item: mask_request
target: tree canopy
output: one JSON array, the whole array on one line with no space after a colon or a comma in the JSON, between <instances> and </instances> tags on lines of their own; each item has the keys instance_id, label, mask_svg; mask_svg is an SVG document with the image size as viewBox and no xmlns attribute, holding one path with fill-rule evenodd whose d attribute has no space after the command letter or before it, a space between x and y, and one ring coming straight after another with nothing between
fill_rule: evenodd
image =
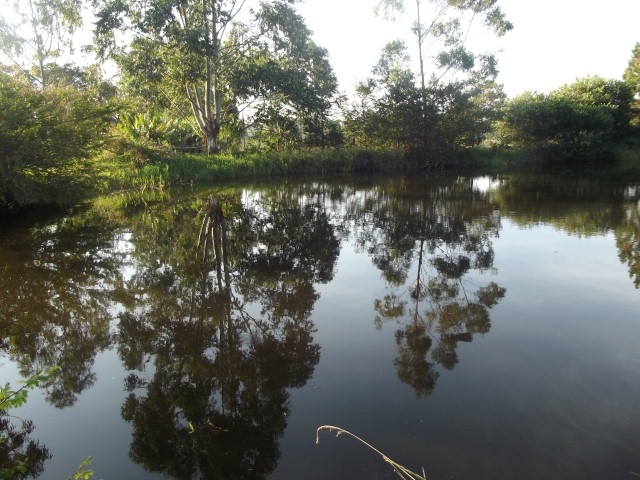
<instances>
[{"instance_id":1,"label":"tree canopy","mask_svg":"<svg viewBox=\"0 0 640 480\"><path fill-rule=\"evenodd\" d=\"M496 131L500 142L507 147L532 146L543 150L550 156L587 160L602 159L612 145L628 137L630 131L631 109L633 98L631 90L625 82L617 80L608 80L598 77L589 77L561 87L547 94L526 92L510 100L503 109L503 120L496 124Z\"/></svg>"},{"instance_id":2,"label":"tree canopy","mask_svg":"<svg viewBox=\"0 0 640 480\"><path fill-rule=\"evenodd\" d=\"M0 17L0 51L17 69L28 77L30 81L43 90L50 86L51 82L49 74L49 70L55 67L59 58L73 51L73 33L82 26L82 0L29 0L17 2L3 0L0 5L12 8L16 21L12 22L7 21L4 17Z\"/></svg>"},{"instance_id":3,"label":"tree canopy","mask_svg":"<svg viewBox=\"0 0 640 480\"><path fill-rule=\"evenodd\" d=\"M150 2L95 0L98 18L95 31L100 53L115 59L131 92L162 104L180 114L191 111L195 123L205 139L209 152L220 151L223 140L229 144L250 128L259 131L268 126L280 125L292 131L302 122L317 116L326 117L337 83L327 57L327 51L314 43L302 17L295 12L292 1L275 0L251 6L246 2L222 0L192 1L154 1Z\"/></svg>"}]
</instances>

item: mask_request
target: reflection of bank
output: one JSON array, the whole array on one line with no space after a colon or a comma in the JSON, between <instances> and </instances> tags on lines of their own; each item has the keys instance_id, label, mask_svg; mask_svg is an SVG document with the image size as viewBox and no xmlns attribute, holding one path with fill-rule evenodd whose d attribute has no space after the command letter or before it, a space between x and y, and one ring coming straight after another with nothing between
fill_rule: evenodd
<instances>
[{"instance_id":1,"label":"reflection of bank","mask_svg":"<svg viewBox=\"0 0 640 480\"><path fill-rule=\"evenodd\" d=\"M176 237L190 239L191 261L186 266L180 253L165 259L162 277L141 273L133 277L141 283L134 290L145 292L145 303L121 316L120 354L130 374L126 381L128 396L121 409L122 417L133 425L130 457L149 471L162 472L176 478L218 478L222 479L263 478L275 469L280 455L280 442L290 413L288 389L304 386L320 359L320 347L313 339L315 327L309 316L318 295L314 290L315 272L324 271L327 256L331 257L330 272L337 256L332 243L324 240L326 221L310 221L319 214L314 210L280 204L271 211L233 205L233 221L225 217L220 200L209 198L199 230L193 228L193 221L185 221ZM149 242L158 246L167 241ZM256 244L265 245L263 249L254 248ZM319 241L304 241L317 236Z\"/></svg>"}]
</instances>

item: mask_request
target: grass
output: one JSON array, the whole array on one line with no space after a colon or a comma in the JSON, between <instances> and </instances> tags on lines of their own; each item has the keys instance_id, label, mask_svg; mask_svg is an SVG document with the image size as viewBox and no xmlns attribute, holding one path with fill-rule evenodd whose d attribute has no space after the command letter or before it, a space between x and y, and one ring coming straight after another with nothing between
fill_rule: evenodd
<instances>
[{"instance_id":1,"label":"grass","mask_svg":"<svg viewBox=\"0 0 640 480\"><path fill-rule=\"evenodd\" d=\"M278 178L296 175L335 175L344 174L422 172L429 175L433 170L445 168L452 171L472 173L478 172L495 174L521 169L544 169L548 167L536 148L506 149L482 145L472 149L457 151L431 151L427 154L419 149L405 153L395 150L376 150L356 147L263 153L244 152L240 154L226 153L211 155L176 151L167 145L160 144L147 140L114 136L107 141L102 152L92 160L96 173L92 181L97 194L126 190L160 189L166 186L205 184L251 179ZM637 148L620 146L615 153L616 165L609 168L610 174L628 179L630 175L640 178L640 152Z\"/></svg>"},{"instance_id":2,"label":"grass","mask_svg":"<svg viewBox=\"0 0 640 480\"><path fill-rule=\"evenodd\" d=\"M416 169L419 164L396 151L376 151L358 148L267 153L220 154L212 155L177 152L160 145L122 139L115 139L109 144L107 149L94 159L94 167L99 174L95 181L100 193L130 189L160 188L171 185L188 185L244 179L304 175L346 174L378 172L402 172Z\"/></svg>"},{"instance_id":3,"label":"grass","mask_svg":"<svg viewBox=\"0 0 640 480\"><path fill-rule=\"evenodd\" d=\"M432 151L428 154L419 150L405 153L393 150L373 150L355 147L322 150L208 155L177 152L166 146L143 140L112 137L103 145L104 149L92 158L68 163L62 170L51 169L37 178L26 177L24 185L7 185L5 192L0 177L0 211L10 212L18 207L26 207L49 204L63 206L113 192L158 190L168 186L204 184L305 175L318 176L367 173L395 173L412 172L429 175L443 169L453 172L471 174L494 174L523 171L565 171L572 176L577 171L599 179L632 181L640 179L640 149L635 146L619 145L606 165L583 165L579 169L559 162L544 161L535 149L510 150L484 146L455 152L447 151Z\"/></svg>"},{"instance_id":4,"label":"grass","mask_svg":"<svg viewBox=\"0 0 640 480\"><path fill-rule=\"evenodd\" d=\"M455 153L432 152L428 159L422 154L405 154L391 150L372 150L356 147L296 152L225 154L210 155L175 152L165 147L129 144L117 158L111 157L109 170L113 179L104 183L119 185L120 189L161 188L165 186L218 182L254 178L283 177L297 175L330 175L368 173L432 172L433 165L455 171L495 173L524 170L542 171L563 168L571 170L595 170L598 177L615 178L640 178L640 150L629 148L619 147L614 156L606 165L595 165L590 162L572 167L561 162L545 161L535 149L510 150L481 147ZM114 166L114 162L120 162L120 167Z\"/></svg>"},{"instance_id":5,"label":"grass","mask_svg":"<svg viewBox=\"0 0 640 480\"><path fill-rule=\"evenodd\" d=\"M329 432L336 432L336 437L344 434L353 438L379 455L380 455L383 460L391 466L396 474L403 480L426 480L426 475L423 467L421 475L410 470L391 459L382 452L361 438L350 432L340 427L328 425L323 425L318 428L316 434L316 444L319 444L319 436L321 431L326 430Z\"/></svg>"},{"instance_id":6,"label":"grass","mask_svg":"<svg viewBox=\"0 0 640 480\"><path fill-rule=\"evenodd\" d=\"M182 184L189 184L231 180L242 178L285 176L300 174L338 174L362 172L378 172L403 171L409 169L410 165L396 152L373 152L356 149L274 154L247 154L240 156L225 154L210 156L199 154L172 153L161 159L152 159L131 172L124 180L132 186L137 187L142 185L155 186Z\"/></svg>"}]
</instances>

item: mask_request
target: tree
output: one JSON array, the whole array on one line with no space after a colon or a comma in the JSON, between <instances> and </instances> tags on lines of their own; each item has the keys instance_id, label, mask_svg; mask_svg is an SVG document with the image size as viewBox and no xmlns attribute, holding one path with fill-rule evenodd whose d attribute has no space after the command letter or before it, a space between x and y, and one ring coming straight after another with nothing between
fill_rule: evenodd
<instances>
[{"instance_id":1,"label":"tree","mask_svg":"<svg viewBox=\"0 0 640 480\"><path fill-rule=\"evenodd\" d=\"M12 255L13 248L0 248L0 269L3 273L0 283L0 290L3 294L3 308L0 314L0 343L7 348L9 356L19 365L23 376L30 376L37 372L57 365L61 371L47 383L46 400L59 409L73 405L81 393L91 387L95 381L94 362L97 355L111 346L113 341L109 328L112 315L109 309L112 305L112 289L122 281L119 269L123 266L119 260L100 256L109 245L114 227L86 214L69 217L48 223L46 227L33 229L18 241L26 245L21 256Z\"/></svg>"},{"instance_id":2,"label":"tree","mask_svg":"<svg viewBox=\"0 0 640 480\"><path fill-rule=\"evenodd\" d=\"M92 166L87 160L103 140L103 133L117 107L109 102L103 103L97 100L101 93L108 94L107 90L88 88L81 92L72 87L63 87L42 91L13 77L0 73L0 103L3 107L0 113L0 208L25 206L31 204L56 204L76 201L82 197L84 190L92 184Z\"/></svg>"},{"instance_id":3,"label":"tree","mask_svg":"<svg viewBox=\"0 0 640 480\"><path fill-rule=\"evenodd\" d=\"M506 290L492 281L481 287L480 275L493 270L494 254L492 239L500 232L500 218L487 198L473 191L473 183L462 180L451 182L438 179L434 181L430 196L425 199L423 190L415 190L410 181L404 181L401 189L387 188L384 198L367 206L373 220L359 226L356 240L370 255L388 284L388 290L383 299L376 299L374 303L376 328L380 328L386 320L401 325L395 333L397 356L394 362L400 380L412 386L418 397L428 396L434 389L439 376L437 364L451 371L458 362L456 350L459 342L472 342L474 334L486 334L491 327L489 311L506 295Z\"/></svg>"},{"instance_id":4,"label":"tree","mask_svg":"<svg viewBox=\"0 0 640 480\"><path fill-rule=\"evenodd\" d=\"M405 44L401 41L392 41L385 46L378 62L372 70L373 76L360 84L355 92L361 99L346 111L346 126L353 138L363 145L374 144L379 147L394 148L407 152L419 139L419 130L414 127L420 120L420 93L415 86L415 78L409 67L409 58Z\"/></svg>"},{"instance_id":5,"label":"tree","mask_svg":"<svg viewBox=\"0 0 640 480\"><path fill-rule=\"evenodd\" d=\"M632 57L629 61L628 65L624 73L624 79L631 89L633 93L636 98L640 96L640 41L635 46L632 51Z\"/></svg>"},{"instance_id":6,"label":"tree","mask_svg":"<svg viewBox=\"0 0 640 480\"><path fill-rule=\"evenodd\" d=\"M59 58L63 53L72 51L72 35L82 24L82 0L29 0L18 2L11 2L7 0L2 0L2 5L6 7L12 6L17 19L17 23L9 23L0 16L0 51L10 62L21 70L32 82L44 90L50 86L48 71L49 65Z\"/></svg>"},{"instance_id":7,"label":"tree","mask_svg":"<svg viewBox=\"0 0 640 480\"><path fill-rule=\"evenodd\" d=\"M327 51L314 45L302 19L291 7L292 0L275 0L260 3L258 8L249 10L247 1L223 0L180 0L141 2L133 0L94 0L99 12L96 30L99 51L103 56L110 55L116 60L130 89L150 98L156 98L168 108L181 111L186 107L191 110L193 118L205 140L209 153L221 150L221 131L226 125L236 134L249 126L255 128L263 119L294 118L328 110L327 100L336 89L336 82L327 59ZM127 31L133 38L127 47L120 45L122 39L117 38L117 31ZM250 19L240 23L241 14Z\"/></svg>"},{"instance_id":8,"label":"tree","mask_svg":"<svg viewBox=\"0 0 640 480\"><path fill-rule=\"evenodd\" d=\"M303 18L284 2L276 2L263 5L256 15L258 29L236 29L230 42L236 50L244 49L246 53L232 67L228 87L241 111L252 111L250 125L257 140L278 145L283 138L288 139L290 146L323 144L324 127L328 125L332 98L337 89L337 81L329 63L327 50L318 46L310 39L311 33L306 26ZM276 132L272 132L272 126L276 128Z\"/></svg>"},{"instance_id":9,"label":"tree","mask_svg":"<svg viewBox=\"0 0 640 480\"><path fill-rule=\"evenodd\" d=\"M220 90L221 60L225 53L222 39L244 3L230 2L220 0L148 2L105 0L94 0L94 6L98 8L95 32L97 39L99 53L103 56L112 55L126 75L139 80L146 76L150 83L157 82L168 76L174 77L186 97L199 128L204 136L209 151L217 151L219 147L218 139L223 115ZM133 38L128 49L118 46L117 31L129 33ZM170 97L175 93L167 92Z\"/></svg>"},{"instance_id":10,"label":"tree","mask_svg":"<svg viewBox=\"0 0 640 480\"><path fill-rule=\"evenodd\" d=\"M46 371L35 373L25 380L20 388L14 390L7 384L0 387L0 478L22 479L31 477L35 478L43 473L45 461L51 458L48 448L28 436L36 429L32 421L21 419L10 414L10 409L17 408L23 405L27 399L28 391L47 381L54 376L59 368L53 368ZM20 420L21 428L16 428L15 420Z\"/></svg>"},{"instance_id":11,"label":"tree","mask_svg":"<svg viewBox=\"0 0 640 480\"><path fill-rule=\"evenodd\" d=\"M547 155L567 159L598 160L604 157L612 145L625 139L629 134L632 99L631 89L624 82L616 80L608 80L598 77L587 77L546 94L526 92L508 102L503 111L503 120L497 124L497 132L502 144L516 147L531 146L544 151Z\"/></svg>"},{"instance_id":12,"label":"tree","mask_svg":"<svg viewBox=\"0 0 640 480\"><path fill-rule=\"evenodd\" d=\"M597 108L606 109L613 123L612 140L618 141L623 139L629 132L629 123L631 119L631 108L633 100L633 93L629 84L619 80L610 80L595 76L575 80L572 84L562 86L552 92L551 97L565 99L587 108Z\"/></svg>"},{"instance_id":13,"label":"tree","mask_svg":"<svg viewBox=\"0 0 640 480\"><path fill-rule=\"evenodd\" d=\"M496 84L497 69L494 58L490 55L479 56L474 68L467 73L467 78L448 82L430 83L424 92L416 86L415 77L410 67L410 57L405 43L397 40L387 44L383 50L380 59L372 71L372 76L360 84L356 92L359 98L347 109L345 127L351 136L363 144L374 144L381 147L395 148L413 155L423 156L426 135L428 135L428 149L452 150L471 147L479 144L490 130L492 122L496 117L505 98L500 85Z\"/></svg>"},{"instance_id":14,"label":"tree","mask_svg":"<svg viewBox=\"0 0 640 480\"><path fill-rule=\"evenodd\" d=\"M635 99L633 107L633 116L632 123L636 128L640 127L640 42L637 42L632 52L632 57L629 61L629 63L624 73L624 80L629 87Z\"/></svg>"},{"instance_id":15,"label":"tree","mask_svg":"<svg viewBox=\"0 0 640 480\"><path fill-rule=\"evenodd\" d=\"M478 17L484 17L484 25L500 37L513 28L497 4L497 0L415 0L415 20L411 32L415 36L418 49L420 88L422 103L422 125L424 146L429 146L434 138L434 132L432 126L433 119L428 115L434 110L429 107L429 89L438 87L446 76L450 82L459 81L459 73L471 73L479 57L467 49L466 44L471 28ZM395 14L404 12L405 4L404 0L379 0L375 11L393 20ZM443 48L433 56L433 69L429 82L425 66L427 50L437 43ZM429 15L425 16L423 9L424 4L430 4L433 8ZM495 58L485 55L490 61L495 66Z\"/></svg>"},{"instance_id":16,"label":"tree","mask_svg":"<svg viewBox=\"0 0 640 480\"><path fill-rule=\"evenodd\" d=\"M322 208L317 191L310 187L306 196L287 188L248 196L235 188L208 205L221 205L231 221L215 229L211 255L198 256L194 263L194 244L207 249L208 240L201 244L195 220L200 202L186 201L174 209L156 205L153 227L142 209L136 213L132 235L136 271L123 284L117 298L127 298L128 308L119 315L118 352L129 373L125 383L129 393L120 412L132 426L130 457L150 471L165 473L176 478L266 478L276 466L280 454L279 441L290 413L289 390L306 385L320 359L320 346L312 339L316 328L310 316L319 295L315 285L332 280L340 246L328 214ZM156 368L149 369L146 362L152 362ZM140 301L141 291L145 292L145 301Z\"/></svg>"}]
</instances>

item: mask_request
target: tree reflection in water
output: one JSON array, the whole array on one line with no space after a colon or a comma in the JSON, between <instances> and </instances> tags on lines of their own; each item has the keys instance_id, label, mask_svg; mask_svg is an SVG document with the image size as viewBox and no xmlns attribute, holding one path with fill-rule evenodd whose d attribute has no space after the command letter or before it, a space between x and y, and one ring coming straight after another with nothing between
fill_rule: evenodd
<instances>
[{"instance_id":1,"label":"tree reflection in water","mask_svg":"<svg viewBox=\"0 0 640 480\"><path fill-rule=\"evenodd\" d=\"M3 236L0 248L0 295L2 307L0 311L0 330L3 342L0 346L19 365L21 376L26 377L54 366L62 366L61 372L46 386L47 400L59 409L74 405L79 394L93 385L96 379L93 367L96 354L110 348L112 340L109 328L111 317L109 309L115 284L120 277L121 258L114 250L113 227L94 220L90 223L83 213L59 219L45 226L35 225L18 236Z\"/></svg>"},{"instance_id":2,"label":"tree reflection in water","mask_svg":"<svg viewBox=\"0 0 640 480\"><path fill-rule=\"evenodd\" d=\"M289 410L287 389L304 385L311 376L320 356L320 346L313 341L314 325L310 318L317 295L313 283L330 281L339 250L339 244L325 214L312 205L299 204L299 199L256 199L249 205L228 201L225 208L233 214L216 228L221 241L200 242L192 222L172 221L159 228L144 230L149 239L137 239L147 245L183 245L181 253L158 250L147 258L164 258L164 264L153 261L142 263L126 288L132 292L145 292L143 299L136 308L120 315L118 349L126 368L132 372L126 382L129 395L122 408L122 416L134 426L130 457L151 471L164 472L176 478L263 478L275 468L279 455L279 440L285 429ZM212 250L195 263L187 258L195 244Z\"/></svg>"},{"instance_id":3,"label":"tree reflection in water","mask_svg":"<svg viewBox=\"0 0 640 480\"><path fill-rule=\"evenodd\" d=\"M630 278L632 279L636 288L640 288L640 185L635 185L629 192L624 208L623 219L615 230L616 243L619 253L619 257L622 262L627 264Z\"/></svg>"},{"instance_id":4,"label":"tree reflection in water","mask_svg":"<svg viewBox=\"0 0 640 480\"><path fill-rule=\"evenodd\" d=\"M489 310L504 297L506 290L491 282L484 286L479 286L480 274L492 270L494 254L491 238L497 236L500 229L500 217L498 211L474 189L472 182L458 179L452 182L435 185L426 193L412 189L411 183L406 183L403 188L389 194L387 201L370 206L371 217L367 224L362 224L357 239L358 244L371 255L374 263L382 272L392 293L374 301L376 327L380 329L384 321L393 320L402 325L395 333L397 353L394 363L401 381L412 386L419 398L431 394L439 376L436 364L452 370L458 362L457 347L459 342L470 342L477 333L484 334L490 330Z\"/></svg>"},{"instance_id":5,"label":"tree reflection in water","mask_svg":"<svg viewBox=\"0 0 640 480\"><path fill-rule=\"evenodd\" d=\"M36 428L31 420L24 420L8 416L7 410L0 410L0 474L1 478L21 479L26 478L36 478L43 473L45 461L51 458L48 448L29 436ZM16 423L20 424L19 428Z\"/></svg>"},{"instance_id":6,"label":"tree reflection in water","mask_svg":"<svg viewBox=\"0 0 640 480\"><path fill-rule=\"evenodd\" d=\"M499 234L502 216L517 225L546 224L576 236L615 234L619 255L637 288L640 275L638 190L581 182L530 182L513 177L501 180L495 190L486 194L473 189L473 179L397 179L376 181L298 183L246 190L234 188L218 192L226 218L225 235L195 262L201 220L202 198L161 195L105 214L97 210L77 213L22 229L18 236L3 228L0 238L0 351L17 365L23 377L57 364L62 372L45 388L46 400L57 408L72 407L82 393L91 388L98 377L94 365L97 354L115 347L127 372L122 416L133 426L130 456L149 470L175 477L263 478L272 471L280 455L279 444L290 408L287 389L303 387L313 374L320 355L311 314L319 295L316 284L332 281L341 243L352 239L381 272L390 292L374 301L377 327L397 321L395 366L400 380L412 386L419 397L431 394L442 371L454 368L461 357L460 345L491 329L490 311L506 294L490 277L494 267L493 239ZM28 458L46 458L44 451ZM32 441L25 436L23 446Z\"/></svg>"}]
</instances>

